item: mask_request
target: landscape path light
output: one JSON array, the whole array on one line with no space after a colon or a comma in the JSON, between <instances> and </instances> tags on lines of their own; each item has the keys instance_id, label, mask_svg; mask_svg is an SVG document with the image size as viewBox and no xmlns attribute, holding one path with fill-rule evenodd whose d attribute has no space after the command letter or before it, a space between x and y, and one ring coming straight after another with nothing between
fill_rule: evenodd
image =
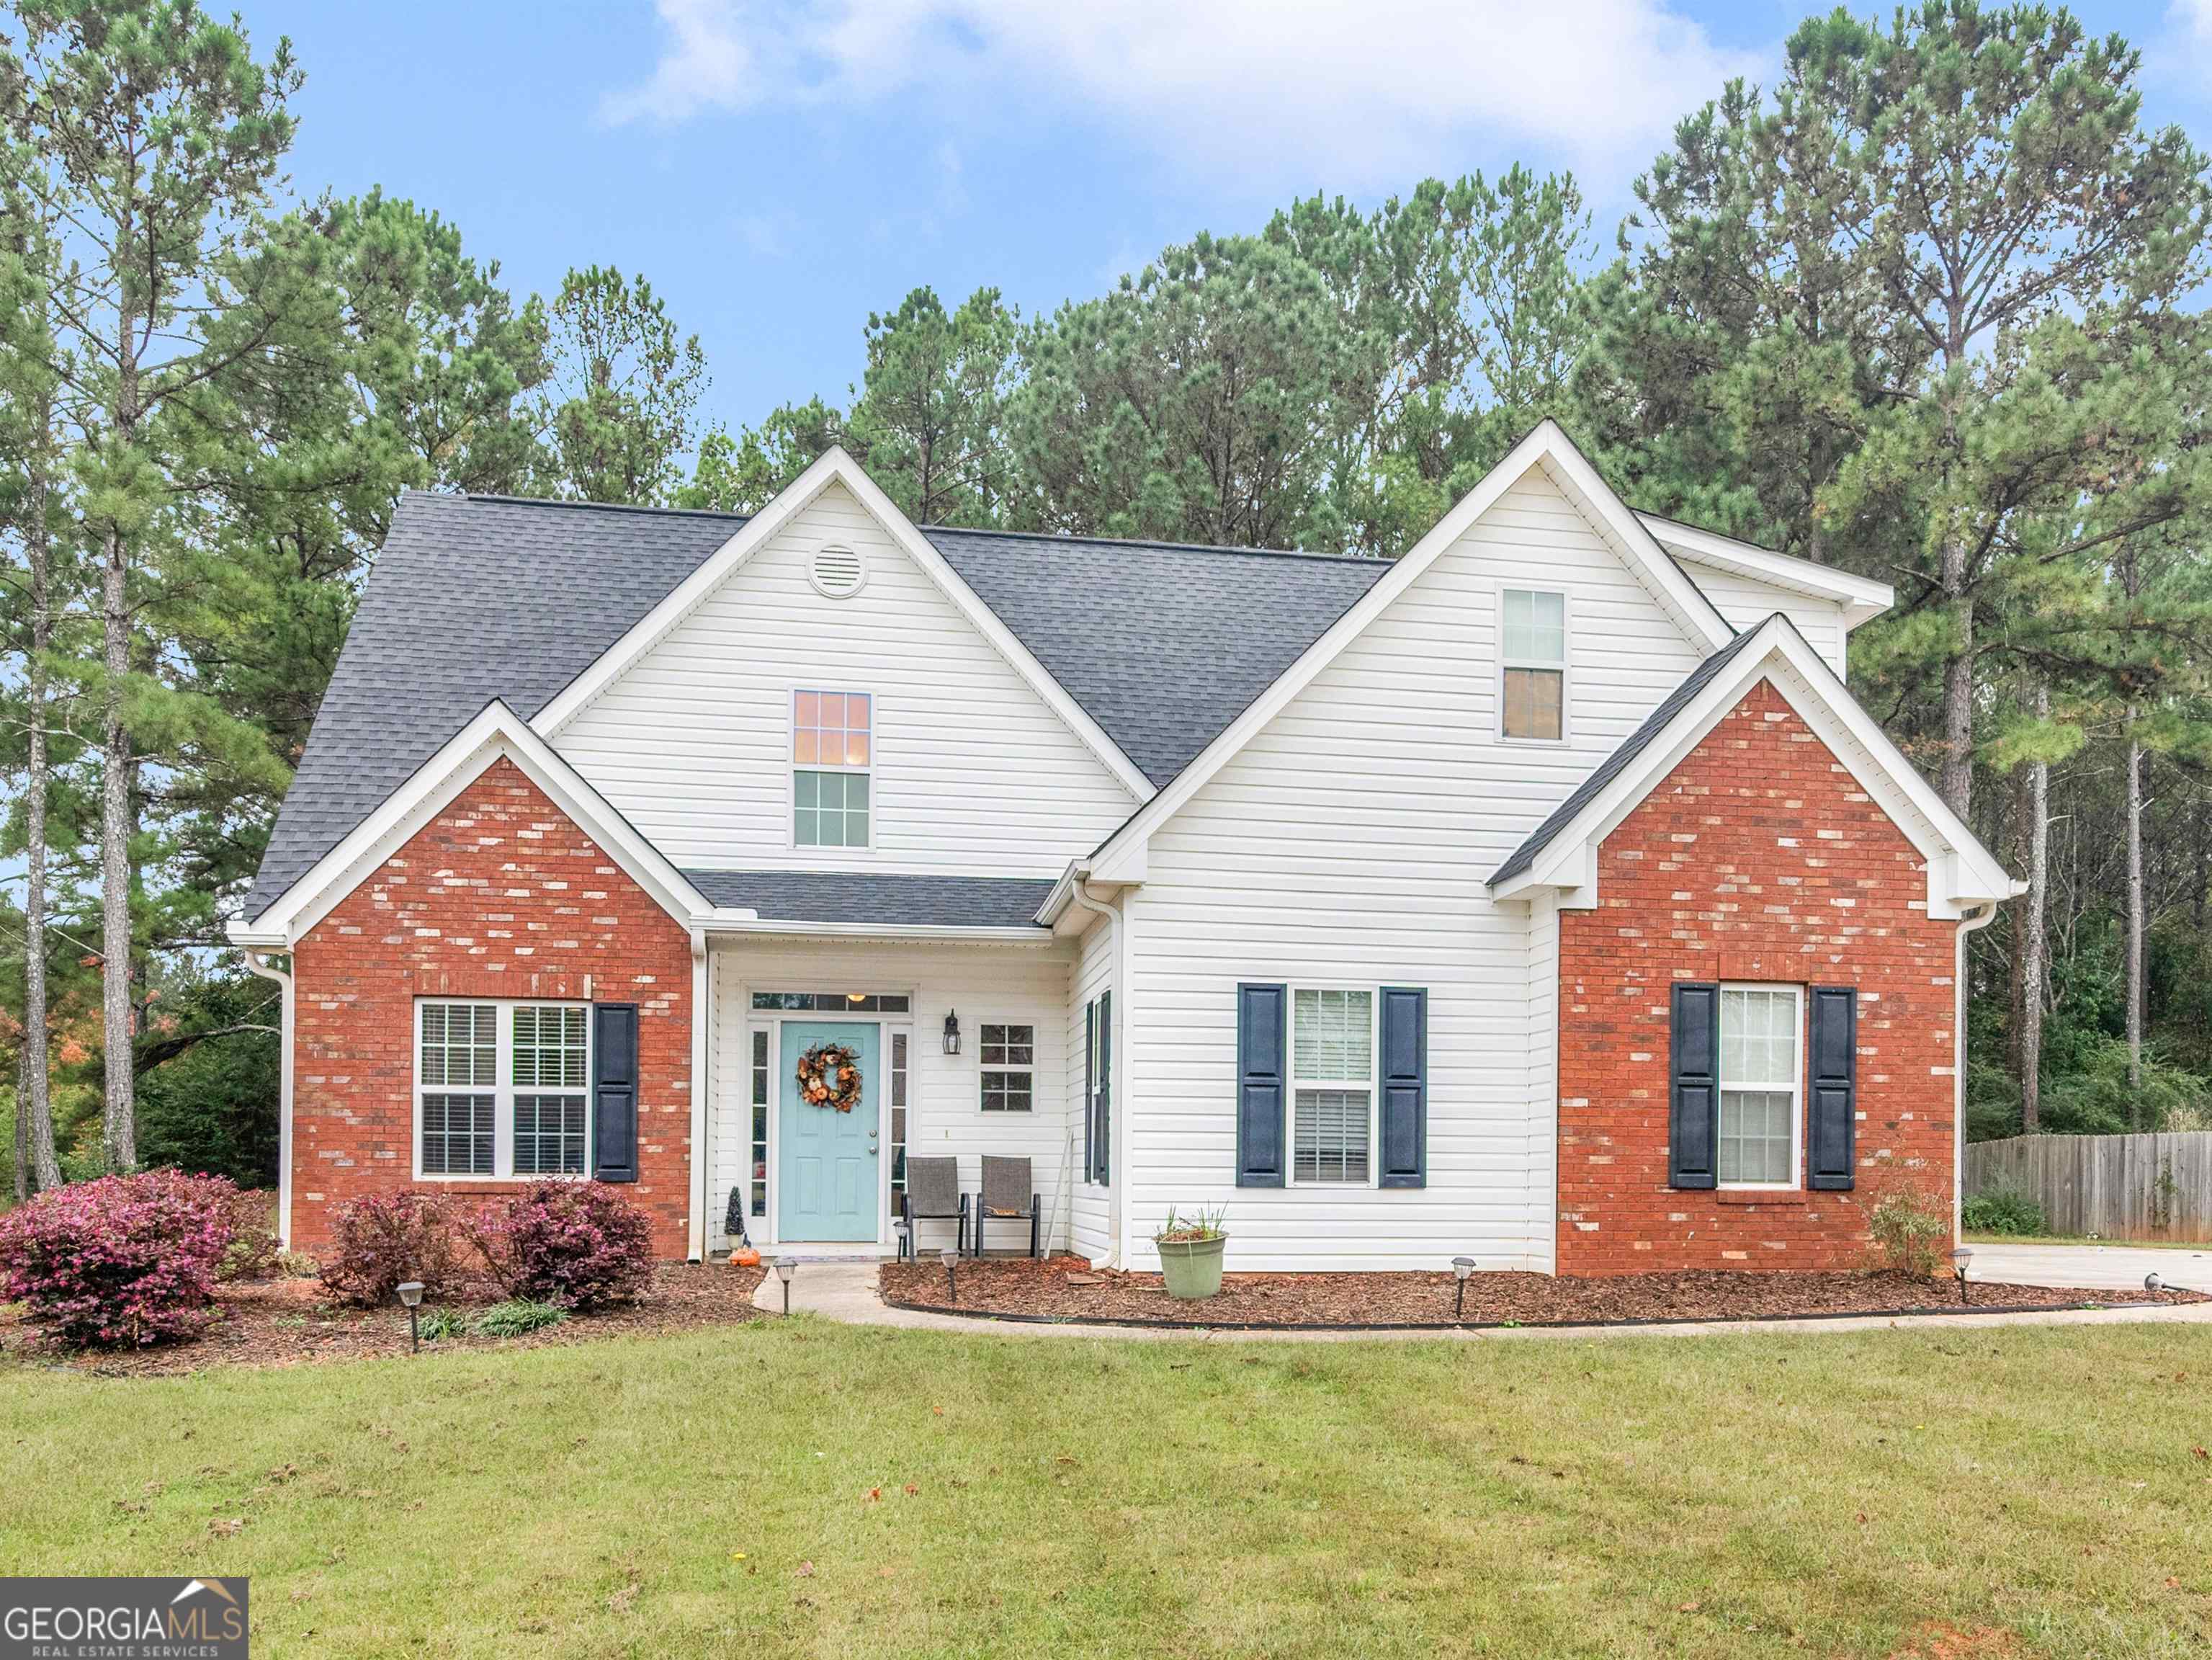
<instances>
[{"instance_id":1,"label":"landscape path light","mask_svg":"<svg viewBox=\"0 0 2212 1660\"><path fill-rule=\"evenodd\" d=\"M418 1280L410 1280L398 1285L396 1288L398 1298L409 1312L411 1345L415 1352L419 1353L419 1310L425 1288L423 1283Z\"/></svg>"},{"instance_id":2,"label":"landscape path light","mask_svg":"<svg viewBox=\"0 0 2212 1660\"><path fill-rule=\"evenodd\" d=\"M775 1274L781 1285L782 1292L783 1314L787 1317L790 1312L790 1286L798 1264L796 1257L787 1255L777 1256L774 1264Z\"/></svg>"},{"instance_id":3,"label":"landscape path light","mask_svg":"<svg viewBox=\"0 0 2212 1660\"><path fill-rule=\"evenodd\" d=\"M949 1300L957 1304L956 1268L960 1251L957 1246L945 1246L939 1253L947 1277Z\"/></svg>"},{"instance_id":4,"label":"landscape path light","mask_svg":"<svg viewBox=\"0 0 2212 1660\"><path fill-rule=\"evenodd\" d=\"M1954 1274L1958 1282L1962 1304L1969 1300L1967 1288L1968 1271L1974 1254L1970 1248L1960 1246L1951 1252Z\"/></svg>"},{"instance_id":5,"label":"landscape path light","mask_svg":"<svg viewBox=\"0 0 2212 1660\"><path fill-rule=\"evenodd\" d=\"M1459 1255L1452 1259L1451 1265L1456 1281L1455 1311L1455 1322L1463 1318L1464 1297L1467 1283L1476 1266L1475 1258Z\"/></svg>"}]
</instances>

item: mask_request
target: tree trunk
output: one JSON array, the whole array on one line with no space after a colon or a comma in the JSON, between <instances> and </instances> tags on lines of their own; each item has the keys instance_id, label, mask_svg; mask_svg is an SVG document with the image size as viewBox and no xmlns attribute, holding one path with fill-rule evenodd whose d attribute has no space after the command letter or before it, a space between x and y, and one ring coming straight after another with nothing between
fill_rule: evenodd
<instances>
[{"instance_id":1,"label":"tree trunk","mask_svg":"<svg viewBox=\"0 0 2212 1660\"><path fill-rule=\"evenodd\" d=\"M2018 1019L2022 1134L2035 1134L2039 1131L2039 1059L2047 977L2045 934L2048 900L2049 834L2049 765L2039 758L2030 764L2028 785L2028 890L2025 898L2022 988ZM2037 700L2038 716L2048 718L2049 689L2039 687Z\"/></svg>"},{"instance_id":2,"label":"tree trunk","mask_svg":"<svg viewBox=\"0 0 2212 1660\"><path fill-rule=\"evenodd\" d=\"M102 973L105 1082L103 1146L108 1170L122 1173L135 1169L135 1082L133 1068L132 946L129 861L131 739L125 718L124 690L129 668L129 617L126 581L127 555L120 526L111 525L106 536L103 581L103 623L106 684L104 695L102 820Z\"/></svg>"},{"instance_id":3,"label":"tree trunk","mask_svg":"<svg viewBox=\"0 0 2212 1660\"><path fill-rule=\"evenodd\" d=\"M62 1185L53 1135L49 1084L48 995L46 969L46 836L48 771L46 747L46 656L52 642L52 614L47 514L50 399L34 412L33 455L27 470L24 527L32 610L32 631L26 679L27 744L26 817L25 1001L21 1090L18 1096L17 1179L20 1200L27 1163L40 1190Z\"/></svg>"},{"instance_id":4,"label":"tree trunk","mask_svg":"<svg viewBox=\"0 0 2212 1660\"><path fill-rule=\"evenodd\" d=\"M2142 1085L2144 983L2144 890L2142 830L2143 800L2142 783L2142 745L2136 733L2138 709L2131 698L2124 716L2127 743L2126 814L2126 1036L2128 1047L2129 1119L2132 1125L2139 1110Z\"/></svg>"}]
</instances>

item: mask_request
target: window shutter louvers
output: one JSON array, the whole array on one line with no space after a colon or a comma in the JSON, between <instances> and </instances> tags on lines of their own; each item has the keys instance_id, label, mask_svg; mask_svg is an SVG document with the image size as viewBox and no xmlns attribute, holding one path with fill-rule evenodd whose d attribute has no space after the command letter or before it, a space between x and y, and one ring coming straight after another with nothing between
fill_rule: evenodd
<instances>
[{"instance_id":1,"label":"window shutter louvers","mask_svg":"<svg viewBox=\"0 0 2212 1660\"><path fill-rule=\"evenodd\" d=\"M1285 1184L1285 1062L1286 988L1279 984L1243 984L1237 992L1237 1184L1241 1187L1282 1187Z\"/></svg>"},{"instance_id":2,"label":"window shutter louvers","mask_svg":"<svg viewBox=\"0 0 2212 1660\"><path fill-rule=\"evenodd\" d=\"M1387 1189L1423 1188L1425 1184L1425 1124L1426 990L1416 988L1383 988L1381 992L1381 1085L1379 1186Z\"/></svg>"},{"instance_id":3,"label":"window shutter louvers","mask_svg":"<svg viewBox=\"0 0 2212 1660\"><path fill-rule=\"evenodd\" d=\"M1096 1185L1110 1185L1111 1166L1112 1034L1112 995L1110 988L1103 992L1095 1003L1097 1078L1088 1094L1087 1114L1091 1146L1090 1178Z\"/></svg>"},{"instance_id":4,"label":"window shutter louvers","mask_svg":"<svg viewBox=\"0 0 2212 1660\"><path fill-rule=\"evenodd\" d=\"M1718 1051L1719 988L1713 984L1676 983L1671 989L1670 1057L1669 1183L1673 1188L1710 1189L1717 1186Z\"/></svg>"},{"instance_id":5,"label":"window shutter louvers","mask_svg":"<svg viewBox=\"0 0 2212 1660\"><path fill-rule=\"evenodd\" d=\"M1808 1067L1807 1175L1808 1187L1816 1190L1850 1190L1855 1186L1856 1090L1856 992L1852 988L1811 988Z\"/></svg>"},{"instance_id":6,"label":"window shutter louvers","mask_svg":"<svg viewBox=\"0 0 2212 1660\"><path fill-rule=\"evenodd\" d=\"M593 1004L593 1177L599 1181L632 1183L638 1181L639 1010L635 1004Z\"/></svg>"},{"instance_id":7,"label":"window shutter louvers","mask_svg":"<svg viewBox=\"0 0 2212 1660\"><path fill-rule=\"evenodd\" d=\"M1095 998L1085 1005L1085 1043L1083 1101L1084 1136L1084 1181L1091 1183L1097 1183L1097 1093L1095 1070L1097 1055L1097 1001Z\"/></svg>"}]
</instances>

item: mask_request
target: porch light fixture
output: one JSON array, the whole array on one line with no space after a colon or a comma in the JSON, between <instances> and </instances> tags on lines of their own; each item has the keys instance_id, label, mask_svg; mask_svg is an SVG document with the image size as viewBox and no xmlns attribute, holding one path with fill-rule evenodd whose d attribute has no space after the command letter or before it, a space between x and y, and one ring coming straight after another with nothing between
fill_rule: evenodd
<instances>
[{"instance_id":1,"label":"porch light fixture","mask_svg":"<svg viewBox=\"0 0 2212 1660\"><path fill-rule=\"evenodd\" d=\"M787 1317L790 1312L790 1285L799 1262L793 1256L779 1256L774 1262L775 1271L782 1288L783 1315Z\"/></svg>"},{"instance_id":2,"label":"porch light fixture","mask_svg":"<svg viewBox=\"0 0 2212 1660\"><path fill-rule=\"evenodd\" d=\"M939 1256L947 1277L949 1302L957 1303L956 1268L959 1255L958 1247L949 1246L940 1249Z\"/></svg>"},{"instance_id":3,"label":"porch light fixture","mask_svg":"<svg viewBox=\"0 0 2212 1660\"><path fill-rule=\"evenodd\" d=\"M400 1302L408 1310L410 1318L410 1341L414 1352L419 1353L419 1310L425 1289L423 1282L410 1280L398 1285L396 1291Z\"/></svg>"},{"instance_id":4,"label":"porch light fixture","mask_svg":"<svg viewBox=\"0 0 2212 1660\"><path fill-rule=\"evenodd\" d=\"M948 1056L956 1056L960 1053L961 1036L956 1011L949 1010L943 1027L943 1053Z\"/></svg>"},{"instance_id":5,"label":"porch light fixture","mask_svg":"<svg viewBox=\"0 0 2212 1660\"><path fill-rule=\"evenodd\" d=\"M1962 1304L1968 1302L1967 1283L1969 1269L1973 1254L1970 1248L1962 1246L1954 1250L1952 1256L1954 1274L1958 1282Z\"/></svg>"},{"instance_id":6,"label":"porch light fixture","mask_svg":"<svg viewBox=\"0 0 2212 1660\"><path fill-rule=\"evenodd\" d=\"M1451 1266L1456 1281L1455 1310L1455 1320L1458 1321L1463 1317L1464 1294L1467 1283L1476 1265L1475 1258L1460 1255L1452 1258Z\"/></svg>"}]
</instances>

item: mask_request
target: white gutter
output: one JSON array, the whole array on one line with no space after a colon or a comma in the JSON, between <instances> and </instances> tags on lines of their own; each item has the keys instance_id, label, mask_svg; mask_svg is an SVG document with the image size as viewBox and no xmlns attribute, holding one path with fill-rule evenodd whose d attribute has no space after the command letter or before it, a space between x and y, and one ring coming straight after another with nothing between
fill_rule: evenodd
<instances>
[{"instance_id":1,"label":"white gutter","mask_svg":"<svg viewBox=\"0 0 2212 1660\"><path fill-rule=\"evenodd\" d=\"M1119 909L1095 898L1088 890L1089 866L1072 864L1064 880L1068 902L1108 921L1113 996L1112 1053L1125 1080L1128 1074L1128 1052L1124 1038L1128 997L1125 971L1123 919ZM1121 1197L1127 1183L1127 1164L1122 1156L1122 1128L1127 1121L1126 1092L1114 1089L1109 1072L1109 1098L1113 1103L1113 1134L1109 1190L1109 1252L1105 1263L1093 1266L1118 1268L1123 1257L1121 1221ZM1083 1105L1087 1118L1092 1105L1087 1099ZM1072 1246L1072 1188L1070 1241Z\"/></svg>"},{"instance_id":2,"label":"white gutter","mask_svg":"<svg viewBox=\"0 0 2212 1660\"><path fill-rule=\"evenodd\" d=\"M1033 925L992 926L853 923L760 919L754 911L717 911L693 914L690 922L693 931L718 935L853 939L1051 946L1055 940L1048 929Z\"/></svg>"},{"instance_id":3,"label":"white gutter","mask_svg":"<svg viewBox=\"0 0 2212 1660\"><path fill-rule=\"evenodd\" d=\"M280 1243L289 1250L292 1238L294 1061L294 981L291 973L270 967L266 950L246 949L244 958L250 972L275 982L281 988L280 1138L280 1163L278 1183L277 1231Z\"/></svg>"},{"instance_id":4,"label":"white gutter","mask_svg":"<svg viewBox=\"0 0 2212 1660\"><path fill-rule=\"evenodd\" d=\"M1966 1140L1966 1028L1967 1012L1966 967L1968 936L1995 920L1998 904L1993 903L1982 906L1962 920L1957 930L1954 971L1954 1148L1953 1236L1954 1247L1959 1243L1962 1231L1964 1153Z\"/></svg>"}]
</instances>

